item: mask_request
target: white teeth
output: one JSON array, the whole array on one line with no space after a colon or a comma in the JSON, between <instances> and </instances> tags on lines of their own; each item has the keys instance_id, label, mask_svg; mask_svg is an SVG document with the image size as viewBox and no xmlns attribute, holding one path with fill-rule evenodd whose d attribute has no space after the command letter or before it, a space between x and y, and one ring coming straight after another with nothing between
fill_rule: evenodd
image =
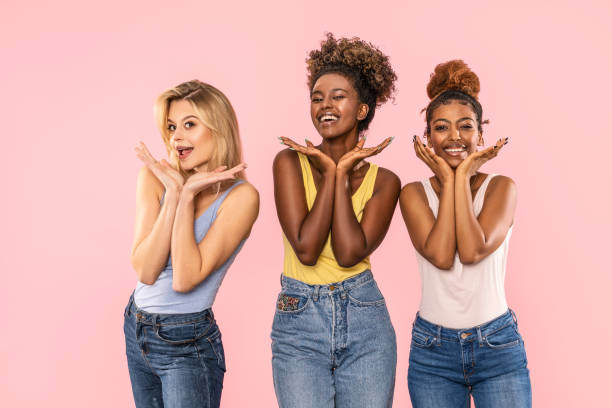
<instances>
[{"instance_id":1,"label":"white teeth","mask_svg":"<svg viewBox=\"0 0 612 408\"><path fill-rule=\"evenodd\" d=\"M449 148L443 149L447 152L452 153L465 151L465 148L463 147L461 148Z\"/></svg>"},{"instance_id":2,"label":"white teeth","mask_svg":"<svg viewBox=\"0 0 612 408\"><path fill-rule=\"evenodd\" d=\"M333 121L338 119L338 117L334 115L328 114L326 114L320 118L321 123L322 122L329 121Z\"/></svg>"}]
</instances>

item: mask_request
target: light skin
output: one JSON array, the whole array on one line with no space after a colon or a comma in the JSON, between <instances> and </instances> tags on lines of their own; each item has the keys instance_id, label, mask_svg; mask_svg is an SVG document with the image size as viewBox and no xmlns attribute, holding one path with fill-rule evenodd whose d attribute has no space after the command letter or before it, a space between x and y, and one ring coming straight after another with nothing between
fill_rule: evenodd
<instances>
[{"instance_id":1,"label":"light skin","mask_svg":"<svg viewBox=\"0 0 612 408\"><path fill-rule=\"evenodd\" d=\"M322 76L316 81L311 92L310 109L313 124L323 140L317 147L307 140L303 146L289 138L281 137L281 143L289 147L277 154L273 164L275 199L279 220L284 233L300 261L306 265L315 265L330 233L332 249L339 265L349 267L358 263L371 254L379 245L387 232L400 191L399 178L389 170L379 168L372 197L365 206L361 222L357 220L352 205L351 197L362 183L370 165L363 160L379 153L391 143L392 138L387 138L377 146L365 148L365 138L359 139L358 123L367 116L369 106L361 101L357 91L350 80L341 74L331 73ZM317 191L317 195L312 208L308 210L299 160L296 151L304 154L308 157Z\"/></svg>"},{"instance_id":2,"label":"light skin","mask_svg":"<svg viewBox=\"0 0 612 408\"><path fill-rule=\"evenodd\" d=\"M440 269L447 270L452 269L456 252L462 264L472 264L478 262L496 250L503 241L512 225L516 203L516 187L512 179L504 176L498 176L492 179L485 194L482 210L477 218L473 210L473 198L487 175L478 171L483 164L497 156L509 139L499 139L496 144L478 151L477 146L484 146L482 134L478 129L477 118L470 105L457 101L451 101L436 108L431 117L427 146L418 136L414 138L415 153L432 171L431 183L440 201L437 219L433 215L421 182L408 183L402 190L400 197L400 208L414 247L426 259Z\"/></svg>"},{"instance_id":3,"label":"light skin","mask_svg":"<svg viewBox=\"0 0 612 408\"><path fill-rule=\"evenodd\" d=\"M168 129L171 136L170 141L174 156L184 149L190 152L181 158L181 167L188 175L187 180L165 160L156 161L142 142L135 148L137 157L145 164L138 175L137 204L134 241L132 249L132 262L140 281L146 284L154 284L165 265L169 256L172 252L173 289L179 292L189 292L226 261L243 239L248 237L259 211L259 196L254 187L246 182L234 188L219 207L216 219L200 243L196 243L193 227L194 221L205 212L223 190L218 192L216 188L218 183L231 180L247 166L243 163L228 170L225 166L214 169L208 169L208 163L214 151L214 136L199 118L190 102L183 100L171 101L168 116Z\"/></svg>"}]
</instances>

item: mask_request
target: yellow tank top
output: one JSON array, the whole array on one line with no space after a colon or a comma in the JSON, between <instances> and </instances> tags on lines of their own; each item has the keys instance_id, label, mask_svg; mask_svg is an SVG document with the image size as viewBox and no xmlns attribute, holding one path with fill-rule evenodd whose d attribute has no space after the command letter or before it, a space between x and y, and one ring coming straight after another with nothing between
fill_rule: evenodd
<instances>
[{"instance_id":1,"label":"yellow tank top","mask_svg":"<svg viewBox=\"0 0 612 408\"><path fill-rule=\"evenodd\" d=\"M339 266L331 248L331 232L315 265L311 266L302 264L299 260L285 235L283 233L284 251L284 275L311 285L321 285L339 282L358 274L370 268L369 256L352 267L346 268ZM377 174L378 166L371 164L361 184L352 197L353 208L358 221L361 221L365 205L372 195ZM301 153L297 152L300 161L308 210L310 211L314 203L317 193L310 165L307 156Z\"/></svg>"}]
</instances>

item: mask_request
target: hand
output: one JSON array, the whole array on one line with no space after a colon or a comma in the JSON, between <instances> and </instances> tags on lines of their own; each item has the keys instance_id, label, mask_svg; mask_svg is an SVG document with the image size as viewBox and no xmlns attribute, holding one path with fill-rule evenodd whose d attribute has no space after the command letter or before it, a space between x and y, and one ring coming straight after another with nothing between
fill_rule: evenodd
<instances>
[{"instance_id":1,"label":"hand","mask_svg":"<svg viewBox=\"0 0 612 408\"><path fill-rule=\"evenodd\" d=\"M221 166L214 170L209 172L203 171L198 171L188 178L183 188L183 193L189 194L192 198L200 192L214 184L227 180L234 179L236 174L247 167L245 163L242 163L226 171L227 166Z\"/></svg>"},{"instance_id":2,"label":"hand","mask_svg":"<svg viewBox=\"0 0 612 408\"><path fill-rule=\"evenodd\" d=\"M415 151L418 158L422 160L433 172L434 174L442 184L454 179L454 171L444 159L437 155L422 142L421 138L415 135L413 138Z\"/></svg>"},{"instance_id":3,"label":"hand","mask_svg":"<svg viewBox=\"0 0 612 408\"><path fill-rule=\"evenodd\" d=\"M333 174L336 169L336 163L327 155L315 147L310 141L306 140L306 146L299 145L291 139L286 137L279 137L281 143L287 146L291 149L307 155L316 169L322 174Z\"/></svg>"},{"instance_id":4,"label":"hand","mask_svg":"<svg viewBox=\"0 0 612 408\"><path fill-rule=\"evenodd\" d=\"M141 141L135 149L137 156L162 184L167 191L175 191L177 192L181 190L184 183L184 177L165 160L163 159L159 162L155 160L147 148L145 144Z\"/></svg>"},{"instance_id":5,"label":"hand","mask_svg":"<svg viewBox=\"0 0 612 408\"><path fill-rule=\"evenodd\" d=\"M394 137L390 137L385 139L382 143L374 147L364 148L365 138L361 138L353 149L344 154L340 159L337 165L337 170L347 173L352 170L355 165L361 160L379 153L391 143Z\"/></svg>"},{"instance_id":6,"label":"hand","mask_svg":"<svg viewBox=\"0 0 612 408\"><path fill-rule=\"evenodd\" d=\"M503 139L499 139L496 144L480 151L472 153L456 168L456 173L469 178L473 176L483 164L497 156L497 155L504 145L508 143L508 138Z\"/></svg>"}]
</instances>

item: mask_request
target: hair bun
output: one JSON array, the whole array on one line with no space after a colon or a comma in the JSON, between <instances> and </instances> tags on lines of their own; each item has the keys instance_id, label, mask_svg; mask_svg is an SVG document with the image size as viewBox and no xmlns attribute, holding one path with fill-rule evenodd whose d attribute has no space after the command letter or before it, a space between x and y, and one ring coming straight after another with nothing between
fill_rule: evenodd
<instances>
[{"instance_id":1,"label":"hair bun","mask_svg":"<svg viewBox=\"0 0 612 408\"><path fill-rule=\"evenodd\" d=\"M449 90L456 90L464 93L477 100L480 89L480 84L478 76L471 70L463 60L452 60L436 65L434 72L430 75L430 80L427 86L427 93L430 99L433 100L442 93Z\"/></svg>"}]
</instances>

